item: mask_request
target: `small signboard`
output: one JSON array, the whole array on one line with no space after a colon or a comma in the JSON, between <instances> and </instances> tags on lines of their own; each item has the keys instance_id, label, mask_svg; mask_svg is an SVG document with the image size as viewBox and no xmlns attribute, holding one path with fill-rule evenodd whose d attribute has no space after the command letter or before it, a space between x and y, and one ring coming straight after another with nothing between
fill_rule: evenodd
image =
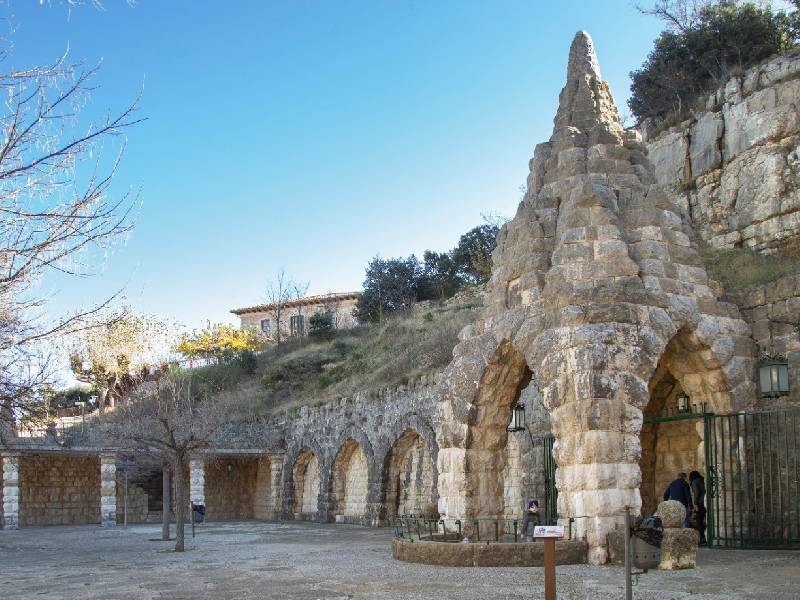
<instances>
[{"instance_id":1,"label":"small signboard","mask_svg":"<svg viewBox=\"0 0 800 600\"><path fill-rule=\"evenodd\" d=\"M536 526L534 529L534 538L564 538L564 526Z\"/></svg>"}]
</instances>

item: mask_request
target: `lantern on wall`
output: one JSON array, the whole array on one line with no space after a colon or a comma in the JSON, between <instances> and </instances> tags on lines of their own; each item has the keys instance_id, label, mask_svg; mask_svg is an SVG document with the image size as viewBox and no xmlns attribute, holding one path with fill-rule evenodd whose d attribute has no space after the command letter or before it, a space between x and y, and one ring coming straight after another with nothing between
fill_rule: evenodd
<instances>
[{"instance_id":1,"label":"lantern on wall","mask_svg":"<svg viewBox=\"0 0 800 600\"><path fill-rule=\"evenodd\" d=\"M522 403L517 403L513 406L511 422L507 428L509 432L517 432L525 429L525 405Z\"/></svg>"},{"instance_id":2,"label":"lantern on wall","mask_svg":"<svg viewBox=\"0 0 800 600\"><path fill-rule=\"evenodd\" d=\"M764 355L759 362L759 388L762 397L777 397L783 395L788 394L789 390L788 362L784 356L780 355L773 357Z\"/></svg>"},{"instance_id":3,"label":"lantern on wall","mask_svg":"<svg viewBox=\"0 0 800 600\"><path fill-rule=\"evenodd\" d=\"M689 396L683 392L679 393L676 398L677 404L677 413L685 413L689 412Z\"/></svg>"}]
</instances>

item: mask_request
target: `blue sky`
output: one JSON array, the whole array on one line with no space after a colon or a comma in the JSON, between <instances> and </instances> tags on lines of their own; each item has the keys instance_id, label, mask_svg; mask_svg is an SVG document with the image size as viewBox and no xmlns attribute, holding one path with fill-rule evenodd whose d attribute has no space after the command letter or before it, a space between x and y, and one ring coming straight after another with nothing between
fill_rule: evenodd
<instances>
[{"instance_id":1,"label":"blue sky","mask_svg":"<svg viewBox=\"0 0 800 600\"><path fill-rule=\"evenodd\" d=\"M127 105L144 86L140 113L149 119L130 132L125 158L114 185L117 192L141 188L143 203L133 236L104 263L101 275L75 282L48 277L43 283L56 313L99 300L124 287L128 303L136 309L197 327L207 320L235 322L229 309L263 301L265 284L281 267L298 280L310 281L310 293L360 289L367 261L376 254L388 257L452 248L461 234L481 222L481 213L514 214L535 144L549 138L572 36L581 28L592 33L602 70L624 115L630 72L642 63L661 24L638 14L628 0L537 2L351 2L216 2L139 0L133 7L120 0L105 0L106 9L68 8L64 3L11 0L5 10L15 25L13 65L18 67L49 61L68 47L70 58L102 63L93 99L81 115L87 120Z\"/></svg>"}]
</instances>

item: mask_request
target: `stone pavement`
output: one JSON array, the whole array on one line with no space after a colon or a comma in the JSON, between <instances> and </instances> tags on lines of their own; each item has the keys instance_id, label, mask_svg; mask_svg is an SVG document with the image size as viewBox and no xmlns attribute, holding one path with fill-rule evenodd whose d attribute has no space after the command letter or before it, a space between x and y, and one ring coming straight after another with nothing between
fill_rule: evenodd
<instances>
[{"instance_id":1,"label":"stone pavement","mask_svg":"<svg viewBox=\"0 0 800 600\"><path fill-rule=\"evenodd\" d=\"M159 526L139 525L128 528L105 529L97 526L49 527L0 532L0 596L5 600L38 598L45 599L115 600L168 598L173 600L238 599L411 599L474 600L490 598L530 599L543 597L543 573L541 568L453 568L406 564L392 560L390 550L391 530L352 526L306 523L239 522L203 524L194 542L189 537L187 553L173 554L170 543L148 541L159 536ZM697 569L677 572L654 571L642 576L633 593L636 599L709 599L769 598L773 600L797 598L800 587L800 554L787 552L700 550ZM582 566L558 567L559 598L580 599L622 598L623 572L619 566Z\"/></svg>"}]
</instances>

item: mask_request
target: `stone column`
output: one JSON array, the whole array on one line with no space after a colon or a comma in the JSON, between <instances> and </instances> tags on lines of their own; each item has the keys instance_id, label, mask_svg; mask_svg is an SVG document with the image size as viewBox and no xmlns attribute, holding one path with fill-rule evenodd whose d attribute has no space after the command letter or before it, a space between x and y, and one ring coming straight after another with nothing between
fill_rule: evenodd
<instances>
[{"instance_id":1,"label":"stone column","mask_svg":"<svg viewBox=\"0 0 800 600\"><path fill-rule=\"evenodd\" d=\"M3 529L9 530L18 529L19 525L19 511L20 507L19 484L19 463L20 457L18 453L5 453L2 455L3 491L3 497L2 495L4 524Z\"/></svg>"},{"instance_id":2,"label":"stone column","mask_svg":"<svg viewBox=\"0 0 800 600\"><path fill-rule=\"evenodd\" d=\"M204 463L203 459L191 459L189 462L190 488L189 493L191 503L205 505L205 486ZM182 476L180 473L175 476Z\"/></svg>"},{"instance_id":3,"label":"stone column","mask_svg":"<svg viewBox=\"0 0 800 600\"><path fill-rule=\"evenodd\" d=\"M116 526L116 512L117 508L116 485L116 458L115 454L105 453L100 455L100 513L101 525L104 527L111 527Z\"/></svg>"},{"instance_id":4,"label":"stone column","mask_svg":"<svg viewBox=\"0 0 800 600\"><path fill-rule=\"evenodd\" d=\"M270 463L271 471L270 476L271 478L270 483L269 514L271 518L276 518L281 512L283 465L283 455L272 455Z\"/></svg>"}]
</instances>

